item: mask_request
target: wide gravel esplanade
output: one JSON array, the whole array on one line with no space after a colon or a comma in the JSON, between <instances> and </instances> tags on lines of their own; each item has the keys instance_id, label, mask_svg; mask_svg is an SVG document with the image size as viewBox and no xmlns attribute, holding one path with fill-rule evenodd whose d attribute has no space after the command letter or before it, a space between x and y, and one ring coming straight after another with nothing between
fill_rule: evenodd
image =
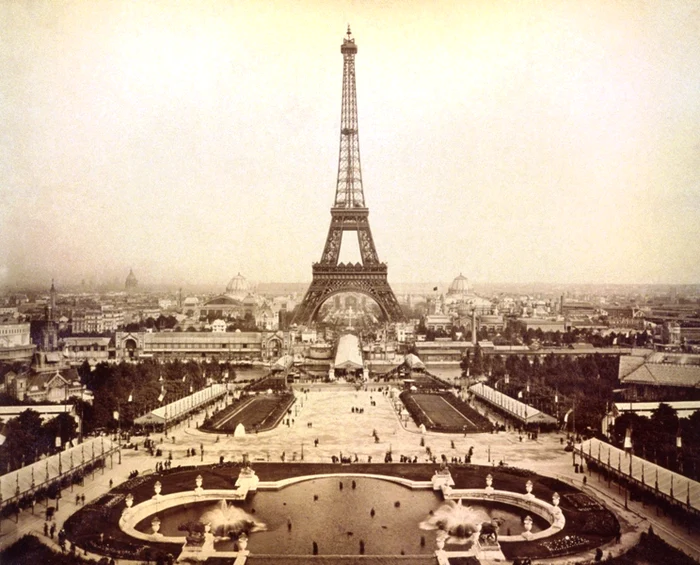
<instances>
[{"instance_id":1,"label":"wide gravel esplanade","mask_svg":"<svg viewBox=\"0 0 700 565\"><path fill-rule=\"evenodd\" d=\"M534 460L543 465L564 454L563 447L556 451L542 449L543 441L552 446L559 445L559 437L542 436L536 441L520 442L517 434L510 433L446 434L428 432L422 436L414 422L409 420L405 427L401 424L389 396L370 384L367 391L356 391L353 385L337 383L296 387L297 402L292 406L289 426L285 420L273 430L236 438L202 432L192 423L189 429L185 423L176 428L176 444L164 443L165 457L172 448L174 460L173 465L198 463L199 459L182 460L189 448L195 447L199 456L200 445L204 447L204 462L217 462L222 455L226 461L240 460L245 453L252 461L259 460L279 461L284 451L286 461L290 461L296 452L296 459L300 461L303 442L304 461L330 462L332 456L341 454L354 458L355 452L364 463L370 455L373 462L383 461L386 451L391 449L395 462L402 455L418 458L422 463L428 460L427 447L439 458L444 453L450 461L452 457L464 457L470 447L474 447L473 462L481 464L498 463L501 459L512 465L524 465ZM372 433L376 429L380 442L375 442ZM300 388L311 391L302 394ZM319 439L318 446L313 445L315 439ZM419 444L424 437L424 447Z\"/></svg>"}]
</instances>

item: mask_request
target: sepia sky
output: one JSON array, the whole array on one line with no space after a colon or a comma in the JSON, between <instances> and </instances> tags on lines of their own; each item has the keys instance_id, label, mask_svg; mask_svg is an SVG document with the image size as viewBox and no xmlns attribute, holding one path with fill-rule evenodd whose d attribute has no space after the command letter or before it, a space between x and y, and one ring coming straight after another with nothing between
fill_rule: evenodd
<instances>
[{"instance_id":1,"label":"sepia sky","mask_svg":"<svg viewBox=\"0 0 700 565\"><path fill-rule=\"evenodd\" d=\"M359 48L356 65L363 182L376 247L392 282L449 281L459 273L480 282L700 283L700 4L696 1L557 0L355 1L317 0L66 1L12 0L0 6L0 285L31 281L124 280L131 266L142 283L208 283L222 286L238 272L255 281L311 281L311 263L320 259L329 224L337 171L342 73L340 45L349 22Z\"/></svg>"}]
</instances>

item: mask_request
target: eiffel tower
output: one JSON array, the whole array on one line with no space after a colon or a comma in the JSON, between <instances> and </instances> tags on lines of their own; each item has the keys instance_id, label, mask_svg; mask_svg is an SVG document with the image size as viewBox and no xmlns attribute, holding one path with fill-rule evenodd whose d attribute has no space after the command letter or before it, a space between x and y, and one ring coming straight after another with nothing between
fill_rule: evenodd
<instances>
[{"instance_id":1,"label":"eiffel tower","mask_svg":"<svg viewBox=\"0 0 700 565\"><path fill-rule=\"evenodd\" d=\"M294 323L305 324L315 321L322 304L336 293L357 292L368 296L377 303L385 321L404 321L403 313L387 280L387 265L379 261L368 220L369 211L365 204L361 175L355 73L355 58L357 47L349 27L341 47L343 58L343 80L339 163L335 199L331 212L331 221L321 261L312 265L312 282L295 314ZM356 232L362 263L338 263L339 255L344 232Z\"/></svg>"}]
</instances>

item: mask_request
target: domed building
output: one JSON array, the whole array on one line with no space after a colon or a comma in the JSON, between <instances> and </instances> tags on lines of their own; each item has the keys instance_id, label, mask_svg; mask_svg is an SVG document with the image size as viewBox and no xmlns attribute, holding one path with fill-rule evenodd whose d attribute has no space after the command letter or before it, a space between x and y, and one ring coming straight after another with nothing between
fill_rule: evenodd
<instances>
[{"instance_id":1,"label":"domed building","mask_svg":"<svg viewBox=\"0 0 700 565\"><path fill-rule=\"evenodd\" d=\"M125 284L125 289L127 292L131 292L135 291L138 285L138 281L135 276L131 268L130 271L126 279Z\"/></svg>"},{"instance_id":2,"label":"domed building","mask_svg":"<svg viewBox=\"0 0 700 565\"><path fill-rule=\"evenodd\" d=\"M470 293L469 283L467 277L465 277L460 273L453 281L450 286L447 293L448 296L457 295L469 295Z\"/></svg>"},{"instance_id":3,"label":"domed building","mask_svg":"<svg viewBox=\"0 0 700 565\"><path fill-rule=\"evenodd\" d=\"M251 295L253 287L245 277L239 273L230 280L227 285L224 293L209 300L200 308L200 315L208 317L215 317L224 319L224 320L243 317L245 313L245 299Z\"/></svg>"},{"instance_id":4,"label":"domed building","mask_svg":"<svg viewBox=\"0 0 700 565\"><path fill-rule=\"evenodd\" d=\"M231 279L227 285L225 294L230 297L238 300L242 300L249 294L252 289L252 285L240 273Z\"/></svg>"},{"instance_id":5,"label":"domed building","mask_svg":"<svg viewBox=\"0 0 700 565\"><path fill-rule=\"evenodd\" d=\"M461 316L468 315L473 309L479 314L485 314L490 312L492 308L492 303L487 299L481 297L475 294L470 286L467 278L460 273L451 283L445 298L445 304L450 311L455 311Z\"/></svg>"}]
</instances>

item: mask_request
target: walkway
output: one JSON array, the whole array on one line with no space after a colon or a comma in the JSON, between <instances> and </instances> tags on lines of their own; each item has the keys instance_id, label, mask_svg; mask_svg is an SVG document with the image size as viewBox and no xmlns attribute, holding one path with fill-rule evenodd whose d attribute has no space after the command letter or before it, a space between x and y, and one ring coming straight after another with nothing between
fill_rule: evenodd
<instances>
[{"instance_id":1,"label":"walkway","mask_svg":"<svg viewBox=\"0 0 700 565\"><path fill-rule=\"evenodd\" d=\"M333 455L367 460L371 456L373 462L383 461L386 450L392 450L395 462L403 455L423 461L428 459L425 447L430 447L433 454L464 458L470 447L474 447L472 463L495 466L500 460L512 466L531 469L543 475L552 476L573 484L606 503L621 517L623 524L622 544L603 549L614 554L635 543L640 531L652 525L655 531L671 544L700 560L700 532L673 524L670 518L658 516L656 507L628 501L628 510L624 510L624 492L613 482L610 487L595 475L575 473L572 454L564 451L563 434L540 434L537 440L521 439L517 432L486 433L464 436L460 434L445 435L430 433L424 435L425 446L420 445L421 437L412 421L403 428L389 396L376 390L357 391L350 385L332 384L328 385L303 385L312 391L301 395L293 408L290 425L282 425L273 430L238 438L200 432L195 426L205 418L202 412L191 423L183 422L168 431L167 440L160 434L152 436L163 450L163 458L150 457L143 449L123 451L121 465L114 459L113 468L95 472L94 480L86 478L84 487L65 490L56 519L58 527L75 509L74 494L85 494L87 502L108 491L110 478L117 484L127 479L129 472L137 468L142 473L151 471L172 452L173 466L220 462L220 458L240 461L246 453L251 461L262 460L279 461L283 452L287 461L294 459L308 461L330 462ZM30 511L22 511L18 525L12 520L3 520L0 547L5 547L27 532L43 537L43 520L39 513L33 516ZM185 453L194 447L198 455L189 458ZM371 433L377 431L379 442L375 443ZM318 447L313 446L315 438L319 440ZM140 445L144 438L134 438Z\"/></svg>"}]
</instances>

